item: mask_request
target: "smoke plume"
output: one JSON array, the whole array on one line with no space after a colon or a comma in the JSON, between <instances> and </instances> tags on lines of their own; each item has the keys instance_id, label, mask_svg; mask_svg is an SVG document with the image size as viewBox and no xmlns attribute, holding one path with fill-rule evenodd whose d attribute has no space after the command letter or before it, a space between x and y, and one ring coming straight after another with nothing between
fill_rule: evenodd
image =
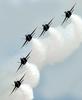
<instances>
[{"instance_id":1,"label":"smoke plume","mask_svg":"<svg viewBox=\"0 0 82 100\"><path fill-rule=\"evenodd\" d=\"M38 69L40 70L42 67L48 64L52 64L63 61L75 51L80 45L82 41L82 19L78 16L73 14L71 17L71 21L73 22L64 28L60 26L54 28L50 27L48 33L49 31L49 36L45 38L43 35L44 38L42 39L34 39L33 37L32 42L32 52L30 56L29 63L26 63L26 71L27 75L26 73L24 84L21 85L19 90L16 91L18 92L11 94L15 96L11 96L12 100L16 99L17 98L13 98L17 95L19 96L19 99L16 100L32 100L33 98L33 93L32 88L36 86L38 84L40 76ZM20 89L22 93L19 92ZM44 33L47 34L47 33L48 32Z\"/></svg>"},{"instance_id":2,"label":"smoke plume","mask_svg":"<svg viewBox=\"0 0 82 100\"><path fill-rule=\"evenodd\" d=\"M20 88L22 92L22 100L28 100L26 99L30 100L33 100L33 91L30 85L29 85L24 84L20 86Z\"/></svg>"},{"instance_id":3,"label":"smoke plume","mask_svg":"<svg viewBox=\"0 0 82 100\"><path fill-rule=\"evenodd\" d=\"M64 28L60 26L55 28L51 28L50 26L48 33L49 31L49 36L47 38L41 39L37 39L32 41L32 45L33 53L32 52L30 62L32 62L37 65L38 65L39 68L39 70L42 65L53 64L56 62L60 62L64 60L76 50L79 46L82 41L82 19L78 16L73 14L71 17L71 19L72 23L68 25L68 26ZM37 43L33 42L35 41L39 42ZM48 32L44 33L47 34L47 33ZM37 44L39 45L36 45Z\"/></svg>"}]
</instances>

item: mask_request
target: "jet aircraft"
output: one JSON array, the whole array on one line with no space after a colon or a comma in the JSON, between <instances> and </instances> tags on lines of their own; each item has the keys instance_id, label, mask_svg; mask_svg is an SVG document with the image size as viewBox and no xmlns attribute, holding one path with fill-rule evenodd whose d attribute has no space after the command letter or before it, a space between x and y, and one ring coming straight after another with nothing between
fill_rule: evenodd
<instances>
[{"instance_id":1,"label":"jet aircraft","mask_svg":"<svg viewBox=\"0 0 82 100\"><path fill-rule=\"evenodd\" d=\"M52 23L51 23L54 18L54 16L48 24L42 25L43 26L43 30L39 37L40 38L43 33L44 36L44 34L49 28Z\"/></svg>"},{"instance_id":2,"label":"jet aircraft","mask_svg":"<svg viewBox=\"0 0 82 100\"><path fill-rule=\"evenodd\" d=\"M75 10L73 8L75 7L76 3L74 5L70 10L71 11L67 11L63 12L65 13L65 18L61 25L62 26L65 21L67 21L68 18L71 18L69 17L73 14L71 13Z\"/></svg>"},{"instance_id":3,"label":"jet aircraft","mask_svg":"<svg viewBox=\"0 0 82 100\"><path fill-rule=\"evenodd\" d=\"M22 46L21 48L32 39L32 38L35 33L34 33L37 28L37 26L32 33L27 35L25 35L26 39L26 40ZM24 39L25 39L25 38L24 37Z\"/></svg>"},{"instance_id":4,"label":"jet aircraft","mask_svg":"<svg viewBox=\"0 0 82 100\"><path fill-rule=\"evenodd\" d=\"M21 68L23 67L24 64L25 65L30 56L29 56L32 50L31 50L26 57L20 58L21 62L18 63L21 63L19 67L16 72ZM21 67L21 66L22 66L22 67Z\"/></svg>"},{"instance_id":5,"label":"jet aircraft","mask_svg":"<svg viewBox=\"0 0 82 100\"><path fill-rule=\"evenodd\" d=\"M16 88L19 88L21 84L24 80L25 79L23 79L26 74L26 72L21 79L13 82L15 83L13 84L16 84L12 86L15 86L13 90L12 91L9 96L16 90L18 89Z\"/></svg>"}]
</instances>

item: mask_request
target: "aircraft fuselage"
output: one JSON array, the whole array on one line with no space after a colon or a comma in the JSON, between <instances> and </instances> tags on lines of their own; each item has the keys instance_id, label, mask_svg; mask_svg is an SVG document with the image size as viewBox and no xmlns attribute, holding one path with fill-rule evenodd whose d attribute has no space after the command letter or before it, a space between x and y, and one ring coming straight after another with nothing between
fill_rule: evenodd
<instances>
[{"instance_id":1,"label":"aircraft fuselage","mask_svg":"<svg viewBox=\"0 0 82 100\"><path fill-rule=\"evenodd\" d=\"M25 58L20 58L21 62L21 64L25 65L27 61L27 59Z\"/></svg>"},{"instance_id":2,"label":"aircraft fuselage","mask_svg":"<svg viewBox=\"0 0 82 100\"><path fill-rule=\"evenodd\" d=\"M21 84L21 82L19 81L14 81L15 85L15 87L19 88Z\"/></svg>"},{"instance_id":3,"label":"aircraft fuselage","mask_svg":"<svg viewBox=\"0 0 82 100\"><path fill-rule=\"evenodd\" d=\"M43 26L43 30L47 31L49 29L49 25L47 24L43 25L41 26Z\"/></svg>"},{"instance_id":4,"label":"aircraft fuselage","mask_svg":"<svg viewBox=\"0 0 82 100\"><path fill-rule=\"evenodd\" d=\"M71 11L66 11L68 12L65 12L67 18L70 18L71 14L72 14Z\"/></svg>"},{"instance_id":5,"label":"aircraft fuselage","mask_svg":"<svg viewBox=\"0 0 82 100\"><path fill-rule=\"evenodd\" d=\"M32 38L33 37L29 34L27 35L26 36L26 41L30 41Z\"/></svg>"}]
</instances>

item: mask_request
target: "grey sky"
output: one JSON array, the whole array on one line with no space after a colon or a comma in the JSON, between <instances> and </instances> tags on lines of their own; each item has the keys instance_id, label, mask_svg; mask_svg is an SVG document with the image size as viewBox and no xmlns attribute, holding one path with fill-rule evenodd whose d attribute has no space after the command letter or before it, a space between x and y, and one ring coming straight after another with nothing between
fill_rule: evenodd
<instances>
[{"instance_id":1,"label":"grey sky","mask_svg":"<svg viewBox=\"0 0 82 100\"><path fill-rule=\"evenodd\" d=\"M17 61L21 60L19 58L26 55L31 49L31 43L30 43L21 50L20 49L24 41L24 40L21 39L24 38L27 33L27 32L31 32L36 28L34 27L38 26L38 28L36 31L36 33L34 37L38 37L39 35L42 31L40 28L43 26L40 26L46 22L48 22L55 16L54 20L53 21L52 27L55 27L60 26L64 18L64 17L61 16L64 15L64 11L67 9L65 8L70 9L77 1L77 5L75 6L75 10L73 13L78 15L81 16L82 16L81 7L82 1L80 0L55 0L9 0L0 0L0 42L0 58L1 62L0 71L0 81L1 79L0 86L0 100L4 100L4 95L9 95L10 91L12 90L11 83L24 71L24 67L16 76L15 73L15 72L19 65L20 64L17 64ZM81 93L82 95L82 85L81 87L82 80L82 76L81 72L82 68L82 60L81 62L82 56L82 52L81 54L82 49L82 45L80 45L80 48L79 48L70 56L64 61L63 62L54 64L53 66L49 65L45 66L41 71L41 78L39 83L37 87L34 88L34 100L63 100L81 100L82 98ZM68 21L65 23L64 23L63 27L67 26L71 21L69 18ZM47 36L45 33L45 37Z\"/></svg>"}]
</instances>

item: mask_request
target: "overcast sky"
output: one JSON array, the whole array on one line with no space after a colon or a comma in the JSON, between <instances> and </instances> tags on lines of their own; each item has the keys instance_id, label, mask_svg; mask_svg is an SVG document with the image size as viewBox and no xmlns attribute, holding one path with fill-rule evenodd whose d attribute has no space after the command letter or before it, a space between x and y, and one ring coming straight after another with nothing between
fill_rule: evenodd
<instances>
[{"instance_id":1,"label":"overcast sky","mask_svg":"<svg viewBox=\"0 0 82 100\"><path fill-rule=\"evenodd\" d=\"M23 73L25 69L24 68L16 74L15 73L19 65L18 63L17 65L17 61L19 61L21 56L26 56L31 49L31 42L21 50L20 49L25 40L21 39L24 38L26 33L28 32L32 32L38 25L38 28L34 37L35 38L37 38L40 34L42 31L42 24L47 23L55 16L55 17L51 26L51 27L55 27L60 26L64 18L62 15L64 15L64 11L68 10L77 2L75 9L73 13L80 16L81 18L82 14L82 11L81 13L82 5L81 7L82 1L80 0L44 0L0 0L0 100L4 100L6 96L4 95L8 95L9 96L9 94L12 89L11 84L13 84L12 82L16 79L17 75L19 77ZM40 72L40 79L38 84L33 90L34 96L34 100L82 100L82 59L82 43L79 48L76 50L68 57L63 61L61 62L55 63L52 65L47 65L42 68ZM72 22L71 21L69 18L68 21L62 26L65 27ZM48 36L47 34L48 32L41 38L44 38ZM9 98L8 99L5 100L9 100Z\"/></svg>"}]
</instances>

